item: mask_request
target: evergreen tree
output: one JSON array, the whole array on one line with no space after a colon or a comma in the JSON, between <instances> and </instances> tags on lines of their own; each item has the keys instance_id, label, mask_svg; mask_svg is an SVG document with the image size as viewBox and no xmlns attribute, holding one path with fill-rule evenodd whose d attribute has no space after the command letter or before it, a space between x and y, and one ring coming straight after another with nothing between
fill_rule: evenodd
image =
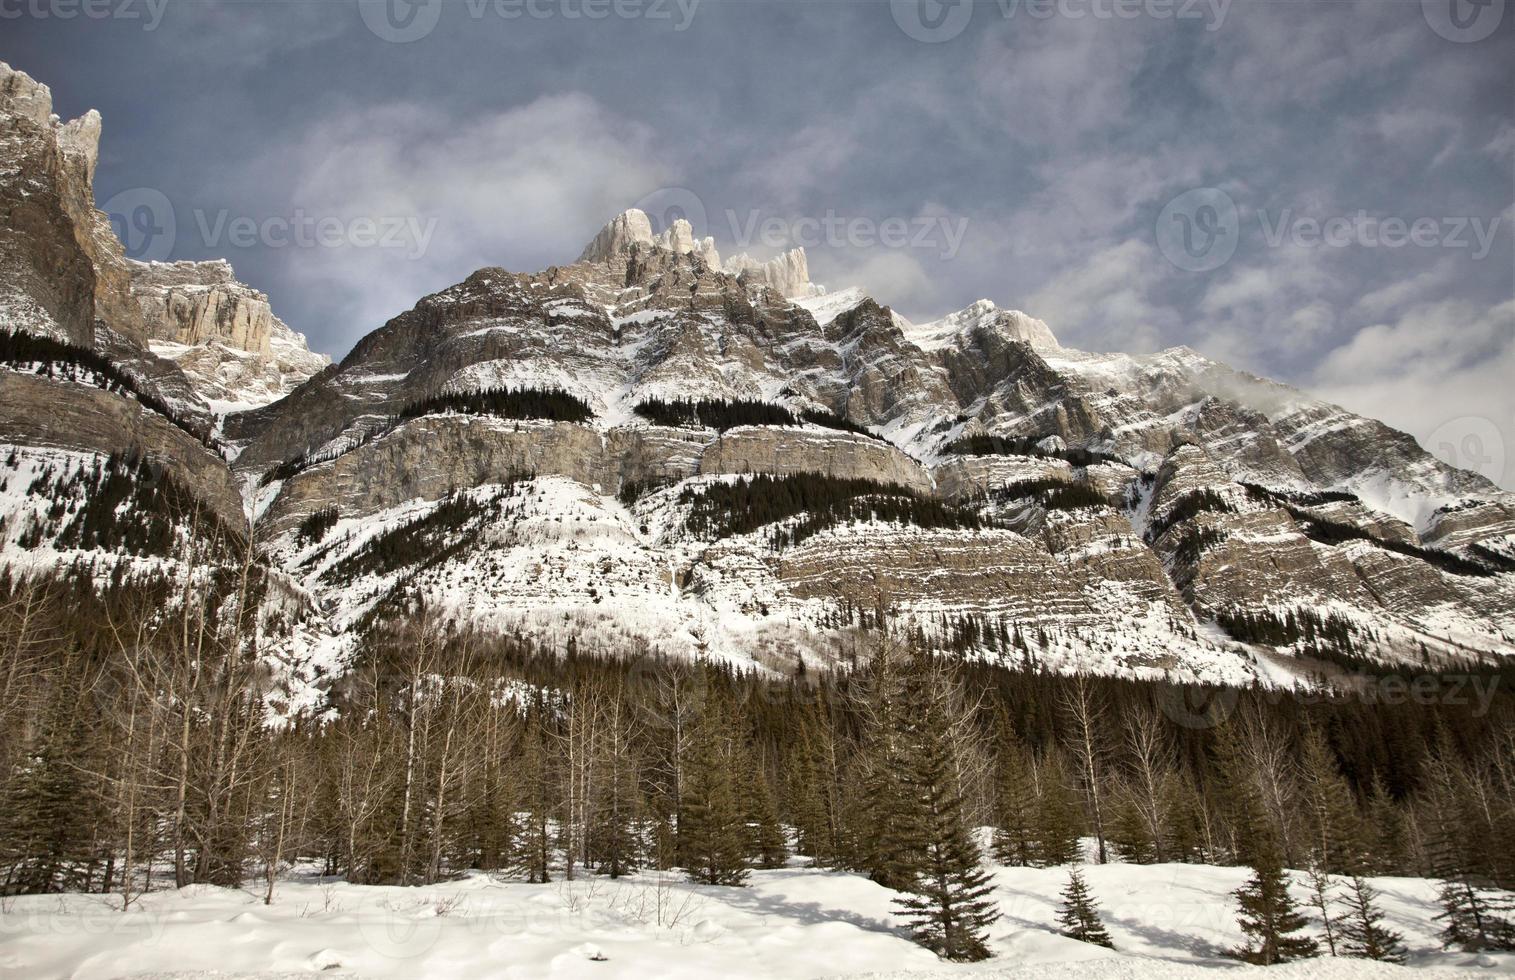
<instances>
[{"instance_id":1,"label":"evergreen tree","mask_svg":"<svg viewBox=\"0 0 1515 980\"><path fill-rule=\"evenodd\" d=\"M783 829L779 822L775 803L766 773L752 758L754 754L750 750L743 754L747 757L743 785L743 803L748 831L747 853L750 862L757 867L767 869L781 868L785 865L788 855Z\"/></svg>"},{"instance_id":2,"label":"evergreen tree","mask_svg":"<svg viewBox=\"0 0 1515 980\"><path fill-rule=\"evenodd\" d=\"M808 721L802 722L797 745L791 754L785 777L785 794L788 818L796 833L798 852L812 857L817 866L826 866L835 862L838 856L834 850L831 832L831 819L821 785L822 767L813 726Z\"/></svg>"},{"instance_id":3,"label":"evergreen tree","mask_svg":"<svg viewBox=\"0 0 1515 980\"><path fill-rule=\"evenodd\" d=\"M1167 845L1170 857L1186 862L1209 862L1211 857L1204 803L1191 778L1180 774L1169 774L1163 783L1162 807L1167 817Z\"/></svg>"},{"instance_id":4,"label":"evergreen tree","mask_svg":"<svg viewBox=\"0 0 1515 980\"><path fill-rule=\"evenodd\" d=\"M1332 913L1332 896L1333 884L1328 873L1319 863L1312 863L1307 873L1307 880L1310 891L1310 902L1321 915L1324 937L1329 954L1334 957L1338 955L1337 937L1338 925Z\"/></svg>"},{"instance_id":5,"label":"evergreen tree","mask_svg":"<svg viewBox=\"0 0 1515 980\"><path fill-rule=\"evenodd\" d=\"M1364 831L1366 840L1363 857L1367 870L1379 874L1404 874L1410 867L1410 844L1403 809L1393 801L1381 778L1374 774L1369 787Z\"/></svg>"},{"instance_id":6,"label":"evergreen tree","mask_svg":"<svg viewBox=\"0 0 1515 980\"><path fill-rule=\"evenodd\" d=\"M748 873L746 861L750 843L736 785L737 773L733 771L735 737L730 720L732 706L727 698L713 691L695 728L685 774L683 817L678 828L679 848L686 872L692 880L706 884L738 886L744 884Z\"/></svg>"},{"instance_id":7,"label":"evergreen tree","mask_svg":"<svg viewBox=\"0 0 1515 980\"><path fill-rule=\"evenodd\" d=\"M538 704L529 711L522 730L517 783L522 818L521 834L516 851L516 865L530 883L544 883L550 880L554 799L550 757L547 749L543 715L546 706Z\"/></svg>"},{"instance_id":8,"label":"evergreen tree","mask_svg":"<svg viewBox=\"0 0 1515 980\"><path fill-rule=\"evenodd\" d=\"M0 815L0 862L10 869L8 885L17 892L30 893L64 891L86 887L88 872L95 860L96 825L103 805L95 784L84 772L96 769L91 758L92 745L87 728L88 714L80 710L82 673L70 668L78 657L70 657L54 685L45 709L39 743L7 793L6 805Z\"/></svg>"},{"instance_id":9,"label":"evergreen tree","mask_svg":"<svg viewBox=\"0 0 1515 980\"><path fill-rule=\"evenodd\" d=\"M1405 958L1402 936L1383 925L1384 915L1376 905L1377 892L1359 875L1353 875L1351 880L1347 901L1348 911L1340 924L1343 955L1397 963L1402 963Z\"/></svg>"},{"instance_id":10,"label":"evergreen tree","mask_svg":"<svg viewBox=\"0 0 1515 980\"><path fill-rule=\"evenodd\" d=\"M1057 920L1062 927L1060 934L1069 938L1113 949L1114 945L1100 918L1099 914L1080 869L1076 866L1070 868L1069 882L1062 893L1062 902L1056 913Z\"/></svg>"},{"instance_id":11,"label":"evergreen tree","mask_svg":"<svg viewBox=\"0 0 1515 980\"><path fill-rule=\"evenodd\" d=\"M996 861L1009 866L1030 866L1039 859L1038 834L1038 799L1033 760L1025 747L1002 721L999 760L995 784L995 827L992 838L992 848Z\"/></svg>"},{"instance_id":12,"label":"evergreen tree","mask_svg":"<svg viewBox=\"0 0 1515 980\"><path fill-rule=\"evenodd\" d=\"M1268 818L1254 770L1243 749L1239 732L1233 723L1217 728L1214 746L1216 757L1214 794L1218 810L1231 836L1231 853L1235 863L1255 866L1277 860L1281 865L1282 858L1268 852L1279 850L1278 830Z\"/></svg>"},{"instance_id":13,"label":"evergreen tree","mask_svg":"<svg viewBox=\"0 0 1515 980\"><path fill-rule=\"evenodd\" d=\"M956 747L952 744L949 679L942 667L919 653L915 658L905 696L908 717L914 720L902 730L906 738L904 780L910 804L918 816L918 853L912 862L915 870L910 896L895 902L908 918L915 941L948 960L975 961L989 957L984 932L999 914L992 900L990 879L980 866L980 855L969 828L957 775Z\"/></svg>"},{"instance_id":14,"label":"evergreen tree","mask_svg":"<svg viewBox=\"0 0 1515 980\"><path fill-rule=\"evenodd\" d=\"M906 655L894 639L886 636L870 664L862 710L865 721L865 740L860 753L859 795L861 805L854 809L855 820L850 835L857 847L856 866L874 881L893 890L909 890L914 880L921 839L919 804L906 780L908 742L914 721L905 702L905 687L901 659Z\"/></svg>"},{"instance_id":15,"label":"evergreen tree","mask_svg":"<svg viewBox=\"0 0 1515 980\"><path fill-rule=\"evenodd\" d=\"M1037 802L1036 827L1036 861L1044 867L1069 863L1078 859L1085 822L1082 806L1060 754L1054 749L1050 749L1037 768L1039 796Z\"/></svg>"},{"instance_id":16,"label":"evergreen tree","mask_svg":"<svg viewBox=\"0 0 1515 980\"><path fill-rule=\"evenodd\" d=\"M1434 918L1445 923L1440 935L1444 948L1456 947L1469 952L1515 950L1515 926L1497 914L1504 909L1468 880L1449 879L1443 883L1438 898L1443 911Z\"/></svg>"},{"instance_id":17,"label":"evergreen tree","mask_svg":"<svg viewBox=\"0 0 1515 980\"><path fill-rule=\"evenodd\" d=\"M1314 940L1294 934L1305 927L1307 920L1299 912L1288 892L1289 874L1283 869L1277 846L1270 843L1254 849L1253 875L1244 886L1234 893L1242 912L1238 920L1247 943L1232 953L1238 958L1259 965L1269 965L1318 955L1318 947Z\"/></svg>"},{"instance_id":18,"label":"evergreen tree","mask_svg":"<svg viewBox=\"0 0 1515 980\"><path fill-rule=\"evenodd\" d=\"M1156 843L1153 839L1149 824L1134 801L1128 794L1112 801L1111 810L1107 832L1108 841L1122 861L1137 864L1149 864L1156 861Z\"/></svg>"},{"instance_id":19,"label":"evergreen tree","mask_svg":"<svg viewBox=\"0 0 1515 980\"><path fill-rule=\"evenodd\" d=\"M1422 769L1427 845L1431 873L1445 880L1438 895L1442 911L1435 919L1444 923L1441 935L1444 947L1456 947L1469 951L1502 950L1515 948L1515 928L1497 914L1500 910L1486 894L1478 870L1485 860L1477 840L1470 840L1466 827L1471 822L1462 789L1466 781L1456 769L1456 753L1445 730L1438 733L1436 753L1427 757Z\"/></svg>"},{"instance_id":20,"label":"evergreen tree","mask_svg":"<svg viewBox=\"0 0 1515 980\"><path fill-rule=\"evenodd\" d=\"M1307 730L1302 750L1301 765L1305 825L1312 866L1326 873L1344 874L1355 870L1361 865L1363 831L1361 818L1350 789L1339 771L1335 758L1320 729L1312 727Z\"/></svg>"}]
</instances>

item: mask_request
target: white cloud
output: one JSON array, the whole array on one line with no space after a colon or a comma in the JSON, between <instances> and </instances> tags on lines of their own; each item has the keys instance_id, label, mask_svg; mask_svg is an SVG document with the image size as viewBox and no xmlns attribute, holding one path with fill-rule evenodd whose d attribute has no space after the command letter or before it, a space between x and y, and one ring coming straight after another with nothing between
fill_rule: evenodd
<instances>
[{"instance_id":1,"label":"white cloud","mask_svg":"<svg viewBox=\"0 0 1515 980\"><path fill-rule=\"evenodd\" d=\"M1169 274L1165 262L1151 244L1133 239L1100 250L1061 274L1028 298L1024 310L1048 323L1060 340L1069 345L1090 349L1147 352L1166 346L1163 337L1172 337L1182 323L1177 311L1152 301L1149 289Z\"/></svg>"},{"instance_id":2,"label":"white cloud","mask_svg":"<svg viewBox=\"0 0 1515 980\"><path fill-rule=\"evenodd\" d=\"M977 52L970 68L983 116L1013 138L1038 147L1064 147L1078 143L1084 136L1106 134L1128 118L1136 88L1132 83L1145 61L1153 27L1127 21L1115 22L1086 18L1057 17L1040 20L1029 19L1008 23L1007 29L989 34Z\"/></svg>"},{"instance_id":3,"label":"white cloud","mask_svg":"<svg viewBox=\"0 0 1515 980\"><path fill-rule=\"evenodd\" d=\"M1366 328L1335 350L1319 366L1310 385L1317 393L1351 410L1380 420L1417 436L1428 449L1457 465L1469 464L1455 457L1460 445L1456 432L1497 433L1502 446L1482 446L1488 457L1506 461L1503 473L1489 474L1507 488L1515 489L1515 432L1515 299L1481 309L1459 299L1418 305L1396 321Z\"/></svg>"},{"instance_id":4,"label":"white cloud","mask_svg":"<svg viewBox=\"0 0 1515 980\"><path fill-rule=\"evenodd\" d=\"M484 265L504 265L531 272L550 264L571 262L605 220L649 192L671 182L669 169L657 163L650 132L609 112L584 94L550 96L495 114L455 119L430 106L396 103L338 114L309 123L289 145L275 146L248 166L237 182L251 214L284 215L297 208L313 217L402 217L436 225L423 255L412 257L413 248L343 247L284 248L282 272L297 289L329 293L334 324L301 324L339 351L424 295L458 281ZM288 191L272 189L284 173L298 178Z\"/></svg>"},{"instance_id":5,"label":"white cloud","mask_svg":"<svg viewBox=\"0 0 1515 980\"><path fill-rule=\"evenodd\" d=\"M944 301L940 288L941 280L929 274L916 257L905 250L871 249L827 249L807 251L812 280L820 282L834 291L857 285L879 303L891 307L909 319L929 320L942 314L941 305Z\"/></svg>"}]
</instances>

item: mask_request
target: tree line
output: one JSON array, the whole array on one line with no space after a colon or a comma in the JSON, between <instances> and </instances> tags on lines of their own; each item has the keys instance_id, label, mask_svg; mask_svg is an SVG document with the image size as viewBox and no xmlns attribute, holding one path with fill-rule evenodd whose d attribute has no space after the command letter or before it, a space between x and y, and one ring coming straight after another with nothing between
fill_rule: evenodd
<instances>
[{"instance_id":1,"label":"tree line","mask_svg":"<svg viewBox=\"0 0 1515 980\"><path fill-rule=\"evenodd\" d=\"M133 398L140 404L190 435L209 448L219 449L219 445L206 428L182 416L158 396L147 390L137 380L104 355L94 350L25 331L0 330L0 364L12 370L56 380L76 382Z\"/></svg>"},{"instance_id":2,"label":"tree line","mask_svg":"<svg viewBox=\"0 0 1515 980\"><path fill-rule=\"evenodd\" d=\"M271 901L281 870L302 859L359 883L426 884L476 870L534 882L672 868L709 885L741 886L753 868L779 867L795 852L895 888L918 941L952 959L985 955L984 928L996 916L974 828L990 827L989 851L1001 864L1046 867L1081 861L1080 840L1093 840L1094 860L1250 865L1254 876L1238 899L1250 941L1240 952L1265 963L1301 954L1284 867L1319 872L1326 915L1344 931L1375 915L1371 892L1338 885L1377 874L1422 875L1442 880L1446 941L1465 948L1502 948L1513 942L1495 889L1515 886L1515 698L1496 690L1481 713L1443 697L1384 704L1344 697L1307 701L1260 690L1220 690L1051 673L1004 664L932 657L918 627L879 613L837 672L796 666L787 677L663 657L655 650L543 649L519 637L458 632L418 604L374 620L349 671L331 686L331 712L290 715L263 662L258 576L224 563L219 573L104 589L88 578L0 581L0 890L19 893L79 889L114 894L125 908L162 881L257 887ZM1076 897L1067 900L1068 930L1097 935Z\"/></svg>"},{"instance_id":3,"label":"tree line","mask_svg":"<svg viewBox=\"0 0 1515 980\"><path fill-rule=\"evenodd\" d=\"M656 424L673 427L713 428L720 433L741 426L795 426L805 423L885 441L877 433L842 416L824 409L803 409L796 412L777 404L757 400L695 399L662 400L654 398L642 401L633 409L636 414Z\"/></svg>"},{"instance_id":4,"label":"tree line","mask_svg":"<svg viewBox=\"0 0 1515 980\"><path fill-rule=\"evenodd\" d=\"M801 516L799 522L773 529L769 541L775 549L796 545L828 527L857 520L908 524L924 528L977 529L985 524L976 508L921 495L899 485L857 478L843 478L808 472L783 476L763 474L687 487L679 494L679 503L689 507L684 522L686 529L701 537L720 538L748 533Z\"/></svg>"}]
</instances>

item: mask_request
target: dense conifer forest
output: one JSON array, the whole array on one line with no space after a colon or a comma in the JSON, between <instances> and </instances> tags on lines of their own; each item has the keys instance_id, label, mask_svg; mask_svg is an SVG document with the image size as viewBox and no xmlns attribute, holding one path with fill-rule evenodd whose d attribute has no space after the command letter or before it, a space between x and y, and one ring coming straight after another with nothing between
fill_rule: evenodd
<instances>
[{"instance_id":1,"label":"dense conifer forest","mask_svg":"<svg viewBox=\"0 0 1515 980\"><path fill-rule=\"evenodd\" d=\"M795 667L787 678L661 657L655 650L541 649L520 640L448 631L427 608L395 610L373 622L350 673L330 689L331 713L279 720L282 702L259 657L255 576L218 575L189 588L159 581L105 589L84 573L58 581L0 580L0 885L5 892L108 891L129 905L150 883L260 885L299 858L360 883L432 883L474 869L538 881L677 867L695 880L739 887L749 868L777 866L795 852L901 889L919 941L953 959L982 955L981 924L992 915L972 827L992 827L992 855L1002 863L1050 866L1073 860L1079 838L1094 838L1101 860L1249 864L1257 874L1239 905L1260 932L1242 955L1261 961L1301 954L1276 885L1285 866L1341 875L1422 875L1444 880L1448 941L1473 949L1511 943L1493 888L1515 886L1515 702L1497 675L1381 677L1367 693L1300 698L1266 690L1222 690L1045 673L1035 663L1046 637L1018 622L1002 655L950 661L925 654L924 624L900 623L878 610L838 672ZM1098 943L1097 914L1070 885L1063 925ZM1392 952L1365 892L1353 942Z\"/></svg>"},{"instance_id":2,"label":"dense conifer forest","mask_svg":"<svg viewBox=\"0 0 1515 980\"><path fill-rule=\"evenodd\" d=\"M877 521L909 524L924 528L975 529L984 525L976 508L952 504L922 496L898 485L808 473L777 477L763 474L727 482L715 482L685 489L678 499L690 508L684 524L697 536L718 538L748 533L804 515L798 523L773 528L771 541L775 549L795 545L831 526L854 521Z\"/></svg>"},{"instance_id":3,"label":"dense conifer forest","mask_svg":"<svg viewBox=\"0 0 1515 980\"><path fill-rule=\"evenodd\" d=\"M183 417L158 397L145 390L129 375L104 355L96 351L31 333L0 330L0 364L12 370L58 380L73 381L114 393L127 395L208 446L215 444L208 431Z\"/></svg>"},{"instance_id":4,"label":"dense conifer forest","mask_svg":"<svg viewBox=\"0 0 1515 980\"><path fill-rule=\"evenodd\" d=\"M943 449L946 454L973 456L1019 455L1061 459L1075 466L1087 466L1103 462L1119 463L1124 461L1114 455L1080 447L1073 447L1061 449L1047 449L1040 445L1047 437L1015 437L982 434L961 437L947 444Z\"/></svg>"},{"instance_id":5,"label":"dense conifer forest","mask_svg":"<svg viewBox=\"0 0 1515 980\"><path fill-rule=\"evenodd\" d=\"M741 426L794 426L805 423L855 434L882 441L878 434L841 416L823 409L807 409L794 412L780 405L755 400L670 400L649 399L639 403L634 410L636 414L656 424L674 427L710 428L722 432Z\"/></svg>"}]
</instances>

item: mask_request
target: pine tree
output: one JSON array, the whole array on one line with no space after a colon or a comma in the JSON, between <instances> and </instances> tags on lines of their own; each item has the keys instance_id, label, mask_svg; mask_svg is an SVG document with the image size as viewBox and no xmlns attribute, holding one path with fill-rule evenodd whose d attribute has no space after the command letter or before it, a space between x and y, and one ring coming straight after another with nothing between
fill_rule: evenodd
<instances>
[{"instance_id":1,"label":"pine tree","mask_svg":"<svg viewBox=\"0 0 1515 980\"><path fill-rule=\"evenodd\" d=\"M1477 842L1468 839L1466 805L1454 761L1456 754L1445 731L1439 733L1437 752L1426 759L1422 771L1425 797L1427 850L1432 873L1444 880L1438 896L1443 912L1434 918L1444 923L1441 935L1444 947L1456 947L1469 951L1505 950L1515 948L1515 927L1498 915L1499 910L1485 893L1476 870L1482 859Z\"/></svg>"},{"instance_id":2,"label":"pine tree","mask_svg":"<svg viewBox=\"0 0 1515 980\"><path fill-rule=\"evenodd\" d=\"M1340 772L1333 753L1319 729L1312 727L1306 731L1301 760L1304 814L1312 865L1327 873L1343 874L1356 870L1361 862L1362 822L1350 789Z\"/></svg>"},{"instance_id":3,"label":"pine tree","mask_svg":"<svg viewBox=\"0 0 1515 980\"><path fill-rule=\"evenodd\" d=\"M1084 814L1079 800L1060 755L1055 749L1050 749L1037 768L1038 795L1036 821L1036 861L1043 866L1062 865L1078 859L1084 827Z\"/></svg>"},{"instance_id":4,"label":"pine tree","mask_svg":"<svg viewBox=\"0 0 1515 980\"><path fill-rule=\"evenodd\" d=\"M797 745L791 755L791 764L786 768L785 781L786 808L790 824L795 828L799 853L810 856L817 866L828 866L837 860L830 831L831 821L821 783L821 763L812 725L807 721L802 723Z\"/></svg>"},{"instance_id":5,"label":"pine tree","mask_svg":"<svg viewBox=\"0 0 1515 980\"><path fill-rule=\"evenodd\" d=\"M554 805L553 783L543 718L544 706L538 704L528 713L522 732L516 788L519 795L519 809L522 815L521 834L516 851L516 865L531 883L549 882L552 850L552 825Z\"/></svg>"},{"instance_id":6,"label":"pine tree","mask_svg":"<svg viewBox=\"0 0 1515 980\"><path fill-rule=\"evenodd\" d=\"M1405 958L1402 936L1382 925L1384 915L1376 905L1377 892L1359 875L1353 875L1347 899L1348 913L1340 922L1342 950L1343 955L1397 963L1402 963Z\"/></svg>"},{"instance_id":7,"label":"pine tree","mask_svg":"<svg viewBox=\"0 0 1515 980\"><path fill-rule=\"evenodd\" d=\"M1328 873L1319 863L1313 863L1307 872L1307 880L1310 890L1310 902L1320 914L1323 927L1324 937L1329 954L1334 957L1338 955L1337 938L1338 924L1332 913L1332 896L1333 884Z\"/></svg>"},{"instance_id":8,"label":"pine tree","mask_svg":"<svg viewBox=\"0 0 1515 980\"><path fill-rule=\"evenodd\" d=\"M1162 805L1167 818L1168 831L1167 842L1170 857L1186 862L1207 862L1211 859L1204 803L1191 779L1185 775L1174 773L1167 776L1163 783Z\"/></svg>"},{"instance_id":9,"label":"pine tree","mask_svg":"<svg viewBox=\"0 0 1515 980\"><path fill-rule=\"evenodd\" d=\"M1056 913L1057 920L1062 927L1060 934L1069 938L1113 949L1114 945L1100 918L1099 914L1080 869L1076 866L1070 868L1069 882L1061 894L1063 900Z\"/></svg>"},{"instance_id":10,"label":"pine tree","mask_svg":"<svg viewBox=\"0 0 1515 980\"><path fill-rule=\"evenodd\" d=\"M1038 858L1038 800L1033 760L1024 745L1010 733L1007 724L1001 724L1001 747L995 786L995 828L991 841L996 861L1009 866L1031 866Z\"/></svg>"},{"instance_id":11,"label":"pine tree","mask_svg":"<svg viewBox=\"0 0 1515 980\"><path fill-rule=\"evenodd\" d=\"M981 868L979 851L970 833L958 780L950 717L951 681L943 668L920 653L914 659L905 698L912 723L902 731L906 738L904 779L910 801L919 816L919 844L910 896L897 900L898 907L909 919L914 940L947 960L978 961L990 956L984 931L1000 914L989 896L992 891L989 875Z\"/></svg>"},{"instance_id":12,"label":"pine tree","mask_svg":"<svg viewBox=\"0 0 1515 980\"><path fill-rule=\"evenodd\" d=\"M1445 923L1440 935L1444 948L1456 947L1469 952L1515 950L1515 926L1497 914L1504 909L1468 880L1448 879L1441 887L1438 898L1443 911L1434 918Z\"/></svg>"},{"instance_id":13,"label":"pine tree","mask_svg":"<svg viewBox=\"0 0 1515 980\"><path fill-rule=\"evenodd\" d=\"M737 774L733 771L735 737L730 719L733 708L728 699L717 693L712 693L695 728L685 774L684 811L678 829L679 849L686 872L692 880L706 884L738 886L744 884L748 874L746 859L750 843L736 785Z\"/></svg>"},{"instance_id":14,"label":"pine tree","mask_svg":"<svg viewBox=\"0 0 1515 980\"><path fill-rule=\"evenodd\" d=\"M1318 947L1314 940L1294 934L1306 926L1307 920L1299 912L1288 892L1289 874L1283 869L1277 846L1270 841L1252 849L1256 855L1252 876L1245 885L1234 893L1242 912L1238 920L1247 940L1244 946L1232 952L1235 957L1259 965L1269 965L1318 955Z\"/></svg>"},{"instance_id":15,"label":"pine tree","mask_svg":"<svg viewBox=\"0 0 1515 980\"><path fill-rule=\"evenodd\" d=\"M850 835L857 846L856 869L866 872L871 880L893 890L908 890L913 882L920 848L919 808L905 779L907 740L913 721L904 703L906 695L901 659L906 655L897 641L886 635L869 668L862 707L866 739L859 754L860 770L858 777L861 804L852 811L854 819Z\"/></svg>"},{"instance_id":16,"label":"pine tree","mask_svg":"<svg viewBox=\"0 0 1515 980\"><path fill-rule=\"evenodd\" d=\"M1108 842L1123 861L1136 864L1150 864L1156 860L1156 843L1152 836L1149 824L1132 798L1126 795L1112 801L1107 833Z\"/></svg>"},{"instance_id":17,"label":"pine tree","mask_svg":"<svg viewBox=\"0 0 1515 980\"><path fill-rule=\"evenodd\" d=\"M1364 828L1367 839L1364 857L1367 870L1379 874L1405 874L1410 866L1410 847L1403 809L1390 796L1382 780L1376 775L1372 778L1368 794L1367 815Z\"/></svg>"},{"instance_id":18,"label":"pine tree","mask_svg":"<svg viewBox=\"0 0 1515 980\"><path fill-rule=\"evenodd\" d=\"M752 758L753 753L749 750L742 754L747 758L743 780L742 803L748 831L747 853L750 862L757 867L767 869L781 868L785 865L788 855L783 829L779 822L776 807L767 776Z\"/></svg>"},{"instance_id":19,"label":"pine tree","mask_svg":"<svg viewBox=\"0 0 1515 980\"><path fill-rule=\"evenodd\" d=\"M86 872L81 863L93 864L96 822L102 814L102 802L95 783L84 774L98 769L90 755L93 745L86 726L93 719L78 707L83 699L81 671L77 656L66 659L46 705L38 746L8 792L0 832L0 864L10 869L10 887L21 893L55 892L87 887Z\"/></svg>"},{"instance_id":20,"label":"pine tree","mask_svg":"<svg viewBox=\"0 0 1515 980\"><path fill-rule=\"evenodd\" d=\"M1260 860L1272 860L1271 856L1259 852L1277 847L1276 829L1268 819L1253 768L1245 756L1239 733L1233 722L1218 728L1214 744L1216 758L1214 794L1220 814L1231 837L1231 850L1234 863L1255 865Z\"/></svg>"}]
</instances>

